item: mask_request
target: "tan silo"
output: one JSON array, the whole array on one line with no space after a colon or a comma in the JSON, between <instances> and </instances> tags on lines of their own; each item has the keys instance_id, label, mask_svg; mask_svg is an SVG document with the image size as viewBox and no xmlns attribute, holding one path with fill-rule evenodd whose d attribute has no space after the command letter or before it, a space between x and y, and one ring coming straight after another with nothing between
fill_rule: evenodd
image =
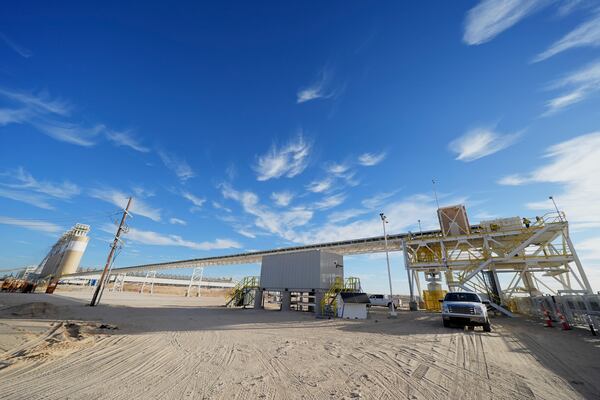
<instances>
[{"instance_id":1,"label":"tan silo","mask_svg":"<svg viewBox=\"0 0 600 400\"><path fill-rule=\"evenodd\" d=\"M77 272L79 265L87 246L89 239L87 235L90 229L89 225L77 224L70 230L68 236L66 239L60 263L56 269L55 276L59 277L63 275L71 274Z\"/></svg>"},{"instance_id":2,"label":"tan silo","mask_svg":"<svg viewBox=\"0 0 600 400\"><path fill-rule=\"evenodd\" d=\"M45 258L40 264L39 270L42 278L51 277L57 279L63 275L74 273L77 271L81 259L86 249L89 238L87 235L90 229L89 225L77 224L72 228L63 234L53 246Z\"/></svg>"}]
</instances>

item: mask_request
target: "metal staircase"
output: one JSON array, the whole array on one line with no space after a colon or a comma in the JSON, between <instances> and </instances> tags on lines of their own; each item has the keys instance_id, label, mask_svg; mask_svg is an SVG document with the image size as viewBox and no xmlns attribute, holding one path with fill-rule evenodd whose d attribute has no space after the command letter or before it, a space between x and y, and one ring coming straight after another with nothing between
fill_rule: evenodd
<instances>
[{"instance_id":1,"label":"metal staircase","mask_svg":"<svg viewBox=\"0 0 600 400\"><path fill-rule=\"evenodd\" d=\"M362 292L360 280L358 277L349 277L344 281L341 277L336 277L330 288L328 290L324 295L321 301L321 315L327 317L335 317L337 306L337 295L341 292Z\"/></svg>"},{"instance_id":2,"label":"metal staircase","mask_svg":"<svg viewBox=\"0 0 600 400\"><path fill-rule=\"evenodd\" d=\"M256 295L256 292L259 288L260 277L256 276L247 276L237 283L237 284L232 290L226 303L227 307L245 307L254 303Z\"/></svg>"}]
</instances>

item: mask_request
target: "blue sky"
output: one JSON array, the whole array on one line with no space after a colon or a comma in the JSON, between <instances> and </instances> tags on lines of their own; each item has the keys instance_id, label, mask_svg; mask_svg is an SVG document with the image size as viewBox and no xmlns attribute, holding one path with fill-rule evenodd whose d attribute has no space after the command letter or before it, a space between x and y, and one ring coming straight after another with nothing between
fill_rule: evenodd
<instances>
[{"instance_id":1,"label":"blue sky","mask_svg":"<svg viewBox=\"0 0 600 400\"><path fill-rule=\"evenodd\" d=\"M419 218L424 227L436 227L431 180L435 177L442 205L465 202L472 222L495 217L534 216L551 209L547 196L553 194L571 222L573 236L595 287L600 287L600 178L600 2L590 1L489 1L383 2L374 7L358 2L337 2L190 4L104 2L99 4L14 2L6 5L0 18L0 238L0 269L38 263L61 232L78 222L92 225L91 242L82 264L99 267L105 259L118 210L130 195L134 196L134 218L117 266L181 259L381 234L379 211L388 214L390 232L416 231ZM384 257L377 255L346 258L346 273L361 276L369 291L385 291L387 280ZM205 274L241 276L258 272L257 266L211 268ZM392 256L395 290L407 292L401 256Z\"/></svg>"}]
</instances>

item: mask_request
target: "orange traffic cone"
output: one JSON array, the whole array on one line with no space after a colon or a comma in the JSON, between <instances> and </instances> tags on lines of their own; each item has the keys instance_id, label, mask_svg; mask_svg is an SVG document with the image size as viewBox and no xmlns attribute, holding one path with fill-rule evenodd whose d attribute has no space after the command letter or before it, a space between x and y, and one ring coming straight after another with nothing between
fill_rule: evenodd
<instances>
[{"instance_id":1,"label":"orange traffic cone","mask_svg":"<svg viewBox=\"0 0 600 400\"><path fill-rule=\"evenodd\" d=\"M545 327L553 327L552 320L549 313L547 309L542 308L543 310L545 322Z\"/></svg>"},{"instance_id":2,"label":"orange traffic cone","mask_svg":"<svg viewBox=\"0 0 600 400\"><path fill-rule=\"evenodd\" d=\"M572 328L564 316L560 311L557 311L557 314L559 318L562 328L562 330L571 330Z\"/></svg>"}]
</instances>

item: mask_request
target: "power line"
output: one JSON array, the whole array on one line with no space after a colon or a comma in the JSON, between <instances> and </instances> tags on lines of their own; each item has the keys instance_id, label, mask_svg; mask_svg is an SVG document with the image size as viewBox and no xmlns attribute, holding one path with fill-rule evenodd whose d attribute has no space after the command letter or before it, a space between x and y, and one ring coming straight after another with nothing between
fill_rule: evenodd
<instances>
[{"instance_id":1,"label":"power line","mask_svg":"<svg viewBox=\"0 0 600 400\"><path fill-rule=\"evenodd\" d=\"M7 221L4 222L0 221L0 225L7 225L20 227L27 228L34 228L44 226L44 224L61 224L66 222L79 221L83 220L83 221L88 223L93 222L97 222L101 221L105 218L109 218L107 220L114 224L115 222L111 217L118 215L121 211L107 213L97 214L88 216L78 217L77 216L71 217L58 218L42 219L24 219L9 217L15 220L15 223L10 223Z\"/></svg>"},{"instance_id":2,"label":"power line","mask_svg":"<svg viewBox=\"0 0 600 400\"><path fill-rule=\"evenodd\" d=\"M106 264L99 280L94 294L90 303L90 306L95 306L99 300L99 294L101 297L101 290L103 290L104 280L107 275L108 270L112 267L113 257L116 251L120 241L120 237L123 232L127 230L125 224L126 219L129 214L129 210L132 202L132 197L130 197L128 201L127 205L124 211L119 225L112 244L111 249L107 258Z\"/></svg>"},{"instance_id":3,"label":"power line","mask_svg":"<svg viewBox=\"0 0 600 400\"><path fill-rule=\"evenodd\" d=\"M10 217L13 219L17 219L20 221L28 221L32 223L30 224L23 223L18 226L37 226L41 222L66 222L74 220L93 219L99 219L116 215L118 215L123 211L119 210L118 211L98 213L99 214L91 214L87 216L78 216L55 218L49 218L37 219L25 218L25 219Z\"/></svg>"}]
</instances>

